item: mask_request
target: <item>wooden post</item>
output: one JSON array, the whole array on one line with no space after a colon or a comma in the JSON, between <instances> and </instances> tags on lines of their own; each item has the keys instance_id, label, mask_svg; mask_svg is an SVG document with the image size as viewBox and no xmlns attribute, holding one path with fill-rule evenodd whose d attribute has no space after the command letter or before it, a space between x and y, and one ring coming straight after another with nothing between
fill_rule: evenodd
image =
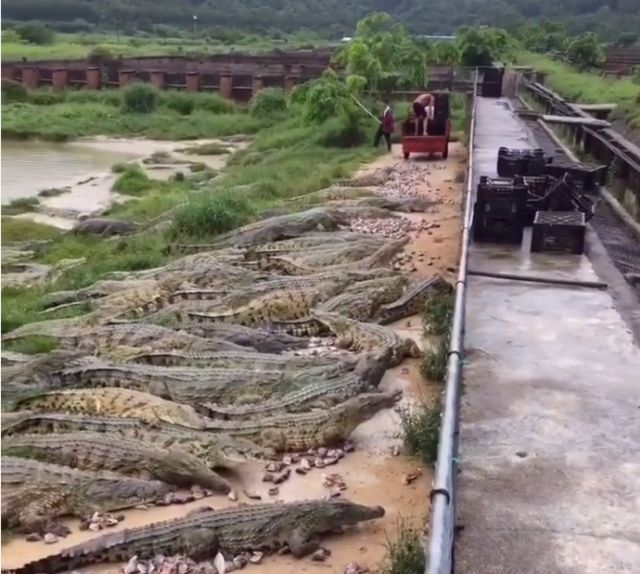
<instances>
[{"instance_id":1,"label":"wooden post","mask_svg":"<svg viewBox=\"0 0 640 574\"><path fill-rule=\"evenodd\" d=\"M164 89L165 83L165 72L161 70L152 70L150 73L150 80L151 84L155 86L156 88L160 90Z\"/></svg>"},{"instance_id":2,"label":"wooden post","mask_svg":"<svg viewBox=\"0 0 640 574\"><path fill-rule=\"evenodd\" d=\"M262 74L258 74L253 76L252 91L252 95L255 96L259 91L263 89L264 85L264 82Z\"/></svg>"},{"instance_id":3,"label":"wooden post","mask_svg":"<svg viewBox=\"0 0 640 574\"><path fill-rule=\"evenodd\" d=\"M24 86L28 89L37 89L39 84L39 69L36 67L31 66L23 68L22 73L22 82Z\"/></svg>"},{"instance_id":4,"label":"wooden post","mask_svg":"<svg viewBox=\"0 0 640 574\"><path fill-rule=\"evenodd\" d=\"M200 90L200 81L201 79L200 72L194 71L190 71L186 73L186 91L191 92L196 92Z\"/></svg>"},{"instance_id":5,"label":"wooden post","mask_svg":"<svg viewBox=\"0 0 640 574\"><path fill-rule=\"evenodd\" d=\"M233 77L230 71L226 71L221 74L220 79L220 83L219 92L222 97L229 99L231 99L233 94Z\"/></svg>"},{"instance_id":6,"label":"wooden post","mask_svg":"<svg viewBox=\"0 0 640 574\"><path fill-rule=\"evenodd\" d=\"M57 68L52 70L52 89L55 91L62 91L66 89L68 85L69 73L68 68Z\"/></svg>"},{"instance_id":7,"label":"wooden post","mask_svg":"<svg viewBox=\"0 0 640 574\"><path fill-rule=\"evenodd\" d=\"M86 89L93 90L100 89L101 85L101 68L98 66L87 67L86 74Z\"/></svg>"}]
</instances>

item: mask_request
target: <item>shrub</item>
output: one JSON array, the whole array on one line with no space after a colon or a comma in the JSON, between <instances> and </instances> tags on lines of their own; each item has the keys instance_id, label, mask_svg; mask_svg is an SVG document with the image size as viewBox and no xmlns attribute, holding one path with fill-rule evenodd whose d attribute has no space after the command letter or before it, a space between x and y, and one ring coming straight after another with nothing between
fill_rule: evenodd
<instances>
[{"instance_id":1,"label":"shrub","mask_svg":"<svg viewBox=\"0 0 640 574\"><path fill-rule=\"evenodd\" d=\"M343 116L326 121L320 129L318 137L318 141L322 146L345 148L360 146L366 139L367 135L361 124L356 118L349 117Z\"/></svg>"},{"instance_id":2,"label":"shrub","mask_svg":"<svg viewBox=\"0 0 640 574\"><path fill-rule=\"evenodd\" d=\"M119 176L114 183L113 190L123 194L137 196L142 195L144 191L148 190L152 187L152 183L140 167L136 165L127 165L121 172Z\"/></svg>"},{"instance_id":3,"label":"shrub","mask_svg":"<svg viewBox=\"0 0 640 574\"><path fill-rule=\"evenodd\" d=\"M66 101L70 103L97 103L114 106L120 106L122 103L122 94L117 90L75 90L67 92Z\"/></svg>"},{"instance_id":4,"label":"shrub","mask_svg":"<svg viewBox=\"0 0 640 574\"><path fill-rule=\"evenodd\" d=\"M425 551L422 545L419 531L415 529L407 527L401 520L398 525L396 540L393 542L388 542L385 564L381 574L423 574L426 567L426 556Z\"/></svg>"},{"instance_id":5,"label":"shrub","mask_svg":"<svg viewBox=\"0 0 640 574\"><path fill-rule=\"evenodd\" d=\"M138 83L128 86L123 93L123 101L125 111L131 113L150 113L156 110L158 100L158 92L156 88L149 84Z\"/></svg>"},{"instance_id":6,"label":"shrub","mask_svg":"<svg viewBox=\"0 0 640 574\"><path fill-rule=\"evenodd\" d=\"M411 455L419 457L427 463L432 463L436 461L438 449L441 417L441 408L439 403L431 405L423 404L416 407L406 409L400 412L401 423L403 439L406 450Z\"/></svg>"},{"instance_id":7,"label":"shrub","mask_svg":"<svg viewBox=\"0 0 640 574\"><path fill-rule=\"evenodd\" d=\"M65 94L47 91L36 91L28 94L28 98L27 99L28 103L35 105L53 105L65 102Z\"/></svg>"},{"instance_id":8,"label":"shrub","mask_svg":"<svg viewBox=\"0 0 640 574\"><path fill-rule=\"evenodd\" d=\"M3 215L14 215L27 212L34 211L38 205L39 201L37 197L27 197L25 198L18 198L3 206L2 211Z\"/></svg>"},{"instance_id":9,"label":"shrub","mask_svg":"<svg viewBox=\"0 0 640 574\"><path fill-rule=\"evenodd\" d=\"M109 61L114 59L114 55L110 49L102 46L96 46L88 52L87 58L88 62L92 64L100 64L103 62Z\"/></svg>"},{"instance_id":10,"label":"shrub","mask_svg":"<svg viewBox=\"0 0 640 574\"><path fill-rule=\"evenodd\" d=\"M423 317L423 323L425 332L429 334L438 335L446 335L449 330L453 316L454 300L452 293L442 293L431 297L426 301Z\"/></svg>"},{"instance_id":11,"label":"shrub","mask_svg":"<svg viewBox=\"0 0 640 574\"><path fill-rule=\"evenodd\" d=\"M42 24L35 22L30 22L21 25L16 28L16 30L20 37L26 42L39 45L44 45L53 43L55 39L54 31Z\"/></svg>"},{"instance_id":12,"label":"shrub","mask_svg":"<svg viewBox=\"0 0 640 574\"><path fill-rule=\"evenodd\" d=\"M235 103L216 94L202 94L196 101L195 107L197 109L217 114L223 114L235 112Z\"/></svg>"},{"instance_id":13,"label":"shrub","mask_svg":"<svg viewBox=\"0 0 640 574\"><path fill-rule=\"evenodd\" d=\"M446 375L448 363L448 357L449 341L448 337L443 337L438 341L434 347L424 351L420 365L420 373L426 378L436 382L443 382Z\"/></svg>"},{"instance_id":14,"label":"shrub","mask_svg":"<svg viewBox=\"0 0 640 574\"><path fill-rule=\"evenodd\" d=\"M253 210L247 200L240 195L227 191L210 193L197 198L187 203L175 214L172 226L169 231L170 237L188 236L196 238L214 235L228 231L245 223L252 214Z\"/></svg>"},{"instance_id":15,"label":"shrub","mask_svg":"<svg viewBox=\"0 0 640 574\"><path fill-rule=\"evenodd\" d=\"M19 82L5 78L3 78L1 83L2 99L2 103L22 102L26 101L28 97L28 93L25 87Z\"/></svg>"},{"instance_id":16,"label":"shrub","mask_svg":"<svg viewBox=\"0 0 640 574\"><path fill-rule=\"evenodd\" d=\"M284 92L281 88L266 88L257 92L252 101L250 110L253 117L270 118L280 115L287 110L287 101Z\"/></svg>"},{"instance_id":17,"label":"shrub","mask_svg":"<svg viewBox=\"0 0 640 574\"><path fill-rule=\"evenodd\" d=\"M181 114L182 115L187 115L191 114L195 107L195 100L192 95L184 92L172 91L167 92L161 92L159 100L160 104Z\"/></svg>"}]
</instances>

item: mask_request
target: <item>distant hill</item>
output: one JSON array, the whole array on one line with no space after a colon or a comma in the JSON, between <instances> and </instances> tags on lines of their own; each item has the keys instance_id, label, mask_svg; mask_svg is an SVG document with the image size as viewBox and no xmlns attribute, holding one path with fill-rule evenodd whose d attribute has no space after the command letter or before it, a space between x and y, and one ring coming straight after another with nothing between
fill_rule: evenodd
<instances>
[{"instance_id":1,"label":"distant hill","mask_svg":"<svg viewBox=\"0 0 640 574\"><path fill-rule=\"evenodd\" d=\"M191 28L195 15L199 27L233 28L256 31L274 31L291 32L305 28L320 32L334 38L351 33L357 21L371 11L385 11L400 18L412 32L423 34L449 34L462 25L485 24L501 27L510 28L528 20L544 18L565 21L572 33L593 30L605 37L616 38L620 33L640 31L640 0L2 0L3 20L41 20L70 31L87 29L94 25L131 32L135 29L153 31L158 25Z\"/></svg>"}]
</instances>

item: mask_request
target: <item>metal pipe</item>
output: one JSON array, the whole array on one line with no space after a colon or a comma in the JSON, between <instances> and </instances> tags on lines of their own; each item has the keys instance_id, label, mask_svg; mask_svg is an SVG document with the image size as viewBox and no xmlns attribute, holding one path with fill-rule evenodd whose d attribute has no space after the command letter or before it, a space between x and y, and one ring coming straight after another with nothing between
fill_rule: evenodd
<instances>
[{"instance_id":1,"label":"metal pipe","mask_svg":"<svg viewBox=\"0 0 640 574\"><path fill-rule=\"evenodd\" d=\"M458 420L460 401L461 371L463 349L467 272L473 205L473 184L474 178L473 145L475 134L475 125L478 78L478 69L476 69L474 79L474 89L469 132L469 158L467 174L465 207L463 216L462 243L458 275L455 286L455 298L443 406L437 458L432 489L430 494L431 504L430 538L427 550L427 563L425 574L451 574L453 566L453 557L455 526L455 483L457 474Z\"/></svg>"},{"instance_id":2,"label":"metal pipe","mask_svg":"<svg viewBox=\"0 0 640 574\"><path fill-rule=\"evenodd\" d=\"M471 276L476 276L501 279L528 282L576 287L581 287L599 289L608 289L608 283L593 281L579 281L540 277L524 275L519 275L504 273L490 272L478 270L472 270L470 269L466 272Z\"/></svg>"}]
</instances>

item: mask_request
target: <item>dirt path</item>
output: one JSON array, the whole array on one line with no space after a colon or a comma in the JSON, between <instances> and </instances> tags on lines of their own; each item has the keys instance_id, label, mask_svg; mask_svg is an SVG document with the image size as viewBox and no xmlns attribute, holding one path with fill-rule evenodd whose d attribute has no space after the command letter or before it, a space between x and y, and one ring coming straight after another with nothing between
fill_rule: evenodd
<instances>
[{"instance_id":1,"label":"dirt path","mask_svg":"<svg viewBox=\"0 0 640 574\"><path fill-rule=\"evenodd\" d=\"M293 473L288 481L280 485L278 496L269 496L268 491L272 485L261 481L263 472L260 467L242 469L239 477L244 485L236 486L240 502L250 502L242 493L242 487L261 496L263 501L292 500L328 496L331 490L322 484L323 476L339 472L348 488L342 495L363 504L383 506L387 511L384 518L343 534L326 539L323 545L333 553L325 562L300 561L287 556L267 557L256 571L266 574L296 574L302 572L321 572L342 573L346 564L355 561L375 572L383 561L388 538L393 538L400 518L418 528L424 524L428 514L428 496L432 478L431 469L422 468L419 462L403 455L394 456L393 452L401 446L399 414L387 409L359 427L353 435L355 450L335 465L322 469L313 469L306 477ZM459 144L452 144L448 161L402 161L399 149L368 166L365 172L383 168L391 169L391 179L381 192L392 194L418 195L433 199L435 203L428 213L409 217L417 229L410 231L411 240L406 249L407 258L403 265L415 278L426 277L439 273L449 280L453 279L459 250L460 208L462 185L459 174L464 173L465 149ZM424 382L418 371L417 361L413 360L387 372L381 384L382 389L403 389L403 403L433 399L441 390L441 385ZM73 534L52 546L16 539L3 547L3 568L11 568L57 551L62 547L95 537L95 533L77 531L77 521L71 521ZM220 496L214 496L182 506L157 507L127 512L125 521L115 528L128 528L183 515L193 508L205 504L217 508L238 504ZM394 328L422 343L421 319L417 316L397 322ZM114 573L120 569L113 565L83 570L95 572ZM417 467L421 475L407 486L403 479Z\"/></svg>"}]
</instances>

